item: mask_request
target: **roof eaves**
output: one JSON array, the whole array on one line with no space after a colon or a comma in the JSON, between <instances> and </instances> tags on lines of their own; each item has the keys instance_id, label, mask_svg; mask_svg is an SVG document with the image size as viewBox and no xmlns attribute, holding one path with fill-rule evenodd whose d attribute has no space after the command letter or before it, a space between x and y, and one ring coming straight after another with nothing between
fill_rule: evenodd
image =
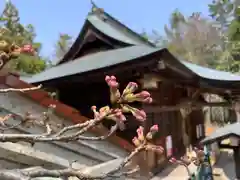
<instances>
[{"instance_id":1,"label":"roof eaves","mask_svg":"<svg viewBox=\"0 0 240 180\"><path fill-rule=\"evenodd\" d=\"M200 142L200 143L205 145L214 143L215 142L220 142L231 137L233 137L240 138L240 135L238 134L232 133L228 133L228 134L216 137L207 137Z\"/></svg>"},{"instance_id":2,"label":"roof eaves","mask_svg":"<svg viewBox=\"0 0 240 180\"><path fill-rule=\"evenodd\" d=\"M239 138L240 138L240 122L238 122L233 124L232 124L224 126L224 127L218 129L207 137L200 142L203 144L209 144L215 141L217 141L222 140L231 136L235 136Z\"/></svg>"},{"instance_id":3,"label":"roof eaves","mask_svg":"<svg viewBox=\"0 0 240 180\"><path fill-rule=\"evenodd\" d=\"M34 83L46 81L72 75L79 74L86 72L88 72L94 70L101 69L119 64L126 63L139 58L142 57L146 56L164 49L145 47L147 46L130 46L132 47L127 47L103 52L99 52L94 54L87 55L73 61L53 67L43 72L33 76L32 78L23 78L22 80L26 81L29 83ZM99 59L101 59L101 63L99 63Z\"/></svg>"},{"instance_id":4,"label":"roof eaves","mask_svg":"<svg viewBox=\"0 0 240 180\"><path fill-rule=\"evenodd\" d=\"M189 62L180 60L181 63L197 75L203 78L210 80L228 81L240 81L240 76L238 75L233 74L229 72L226 72L213 69L205 67L200 66Z\"/></svg>"}]
</instances>

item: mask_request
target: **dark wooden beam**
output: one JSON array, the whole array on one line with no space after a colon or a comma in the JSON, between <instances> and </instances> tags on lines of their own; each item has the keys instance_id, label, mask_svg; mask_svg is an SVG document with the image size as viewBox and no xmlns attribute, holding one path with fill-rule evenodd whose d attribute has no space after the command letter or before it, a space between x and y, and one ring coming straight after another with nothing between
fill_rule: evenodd
<instances>
[{"instance_id":1,"label":"dark wooden beam","mask_svg":"<svg viewBox=\"0 0 240 180\"><path fill-rule=\"evenodd\" d=\"M176 105L170 106L158 106L158 107L149 105L151 106L146 107L146 111L149 113L167 112L168 111L178 111L182 108L190 107L193 110L199 110L203 108L204 107L225 107L231 109L233 105L231 103L223 102L210 103L204 102L200 102L184 101L184 103Z\"/></svg>"},{"instance_id":2,"label":"dark wooden beam","mask_svg":"<svg viewBox=\"0 0 240 180\"><path fill-rule=\"evenodd\" d=\"M232 149L233 151L234 147L229 144L223 144L220 142L218 142L218 145L220 149Z\"/></svg>"}]
</instances>

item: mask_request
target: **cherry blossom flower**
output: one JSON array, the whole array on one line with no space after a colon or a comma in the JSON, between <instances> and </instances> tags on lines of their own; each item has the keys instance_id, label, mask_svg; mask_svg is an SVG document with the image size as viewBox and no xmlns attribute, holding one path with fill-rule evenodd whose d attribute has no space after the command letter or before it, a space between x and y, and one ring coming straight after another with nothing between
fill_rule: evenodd
<instances>
[{"instance_id":1,"label":"cherry blossom flower","mask_svg":"<svg viewBox=\"0 0 240 180\"><path fill-rule=\"evenodd\" d=\"M127 105L123 104L125 105L121 105L121 107L124 113L132 113L132 114L137 120L141 121L145 121L147 116L146 115L145 111L143 110L138 109L126 104Z\"/></svg>"},{"instance_id":2,"label":"cherry blossom flower","mask_svg":"<svg viewBox=\"0 0 240 180\"><path fill-rule=\"evenodd\" d=\"M144 129L141 125L137 130L138 139L141 141L143 141L145 139L144 136Z\"/></svg>"},{"instance_id":3,"label":"cherry blossom flower","mask_svg":"<svg viewBox=\"0 0 240 180\"><path fill-rule=\"evenodd\" d=\"M138 145L139 147L141 143L137 137L134 137L132 140L133 144L138 147Z\"/></svg>"},{"instance_id":4,"label":"cherry blossom flower","mask_svg":"<svg viewBox=\"0 0 240 180\"><path fill-rule=\"evenodd\" d=\"M116 80L116 77L114 76L107 76L106 75L105 80L108 85L110 89L110 97L111 103L116 103L120 98L120 93L118 89L119 84Z\"/></svg>"},{"instance_id":5,"label":"cherry blossom flower","mask_svg":"<svg viewBox=\"0 0 240 180\"><path fill-rule=\"evenodd\" d=\"M158 129L158 125L154 125L149 129L151 130L147 133L146 138L149 140L151 140L155 134L157 131L158 133L159 127Z\"/></svg>"},{"instance_id":6,"label":"cherry blossom flower","mask_svg":"<svg viewBox=\"0 0 240 180\"><path fill-rule=\"evenodd\" d=\"M179 161L175 158L173 157L169 159L169 162L173 163L174 164L175 164Z\"/></svg>"},{"instance_id":7,"label":"cherry blossom flower","mask_svg":"<svg viewBox=\"0 0 240 180\"><path fill-rule=\"evenodd\" d=\"M136 91L138 87L137 83L133 82L129 82L127 86L126 87L123 92L123 96L127 95L125 94L130 94Z\"/></svg>"},{"instance_id":8,"label":"cherry blossom flower","mask_svg":"<svg viewBox=\"0 0 240 180\"><path fill-rule=\"evenodd\" d=\"M107 117L106 115L106 119L110 119L114 121L115 121L118 126L120 130L124 130L125 128L125 124L124 124L126 120L126 118L124 114L123 114L121 109L114 109Z\"/></svg>"},{"instance_id":9,"label":"cherry blossom flower","mask_svg":"<svg viewBox=\"0 0 240 180\"><path fill-rule=\"evenodd\" d=\"M151 132L158 132L159 130L159 129L158 125L153 125L150 129Z\"/></svg>"},{"instance_id":10,"label":"cherry blossom flower","mask_svg":"<svg viewBox=\"0 0 240 180\"><path fill-rule=\"evenodd\" d=\"M142 91L142 92L135 94L132 93L124 94L123 99L125 102L135 102L135 101L147 103L151 103L152 101L152 99L150 93L147 91Z\"/></svg>"}]
</instances>

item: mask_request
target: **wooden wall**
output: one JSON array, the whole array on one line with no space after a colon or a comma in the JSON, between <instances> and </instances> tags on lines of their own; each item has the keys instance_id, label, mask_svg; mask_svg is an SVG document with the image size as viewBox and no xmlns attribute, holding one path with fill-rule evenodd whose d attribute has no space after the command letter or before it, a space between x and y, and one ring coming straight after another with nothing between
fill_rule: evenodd
<instances>
[{"instance_id":1,"label":"wooden wall","mask_svg":"<svg viewBox=\"0 0 240 180\"><path fill-rule=\"evenodd\" d=\"M171 135L172 139L172 156L177 156L175 157L182 156L185 152L185 148L183 144L182 129L182 124L181 126L182 119L182 115L181 117L180 111L171 111L167 112L163 112L147 113L148 119L146 125L148 128L154 124L159 124L159 132L156 138L155 143L161 145L166 149L166 137ZM173 106L179 103L182 99L187 97L186 89L177 87L173 83L162 81L158 83L158 87L153 89L147 89L151 94L154 102L150 105L159 106ZM192 144L197 144L198 141L196 133L196 128L198 124L203 124L204 117L202 111L193 111L190 115L187 122L187 128L189 135L191 138L190 140ZM152 156L152 161L157 165L164 163L164 160L166 160L167 154L167 149L163 155L156 154ZM148 105L144 105L145 108Z\"/></svg>"},{"instance_id":2,"label":"wooden wall","mask_svg":"<svg viewBox=\"0 0 240 180\"><path fill-rule=\"evenodd\" d=\"M81 114L89 118L93 118L93 114L91 108L92 105L96 105L98 109L109 104L111 107L109 90L107 84L103 81L98 83L82 84L74 84L66 86L59 88L59 98L61 102L75 108L81 112ZM140 124L139 123L131 114L127 115L126 115L128 120L125 124L126 128L124 131L117 130L117 135L125 140L130 143L132 143L132 140L135 135L136 137L136 131ZM111 120L104 120L103 125L109 129L113 126L115 122ZM126 88L126 86L128 82L120 82L120 90L122 91L125 86ZM134 108L135 107L139 105L137 103L136 106L134 104Z\"/></svg>"}]
</instances>

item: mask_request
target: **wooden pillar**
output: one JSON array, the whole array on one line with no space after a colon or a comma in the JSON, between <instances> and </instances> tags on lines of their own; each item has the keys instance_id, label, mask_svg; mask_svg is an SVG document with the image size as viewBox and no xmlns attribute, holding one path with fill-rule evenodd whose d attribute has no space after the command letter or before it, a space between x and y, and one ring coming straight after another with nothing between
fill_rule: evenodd
<instances>
[{"instance_id":1,"label":"wooden pillar","mask_svg":"<svg viewBox=\"0 0 240 180\"><path fill-rule=\"evenodd\" d=\"M161 81L162 80L158 77L152 74L145 74L140 81L141 85L141 88L145 90L149 91L150 95L151 93L151 92L155 91L158 89L159 81ZM157 159L158 161L157 155L156 153L152 151L148 151L147 153L146 151L147 163L146 161L142 163L149 165L148 166L148 168L154 169L155 168L158 166ZM145 129L146 133L153 124L153 120L154 118L153 114L148 114L148 111L147 114L147 120L144 124ZM149 105L147 104L143 104L143 109L146 109ZM157 101L156 100L153 96L153 101Z\"/></svg>"},{"instance_id":2,"label":"wooden pillar","mask_svg":"<svg viewBox=\"0 0 240 180\"><path fill-rule=\"evenodd\" d=\"M240 180L240 147L237 147L233 148L234 155L233 153L235 166L236 178L239 180Z\"/></svg>"},{"instance_id":3,"label":"wooden pillar","mask_svg":"<svg viewBox=\"0 0 240 180\"><path fill-rule=\"evenodd\" d=\"M187 107L183 108L181 108L180 111L183 119L182 120L182 129L183 143L186 149L186 153L187 152L191 151L190 142L190 138L187 132L186 125L187 125L186 121L187 123L187 118L189 118L189 115L192 111L190 107L189 108Z\"/></svg>"},{"instance_id":4,"label":"wooden pillar","mask_svg":"<svg viewBox=\"0 0 240 180\"><path fill-rule=\"evenodd\" d=\"M236 115L236 121L239 122L240 122L240 103L239 101L235 102L234 107L234 108Z\"/></svg>"},{"instance_id":5,"label":"wooden pillar","mask_svg":"<svg viewBox=\"0 0 240 180\"><path fill-rule=\"evenodd\" d=\"M237 140L238 142L238 146L233 148L233 153L234 151L233 157L234 155L235 170L236 174L236 178L240 180L240 147L239 140ZM235 107L234 107L236 114L237 122L240 122L240 104L238 100L235 104Z\"/></svg>"}]
</instances>

